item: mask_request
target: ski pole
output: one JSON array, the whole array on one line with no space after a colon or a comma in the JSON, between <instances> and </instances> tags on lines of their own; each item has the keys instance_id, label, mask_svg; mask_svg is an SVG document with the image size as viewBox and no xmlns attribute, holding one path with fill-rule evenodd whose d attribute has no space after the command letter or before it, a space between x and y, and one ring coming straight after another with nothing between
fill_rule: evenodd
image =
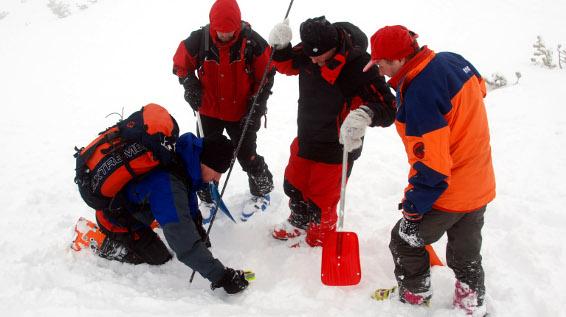
<instances>
[{"instance_id":1,"label":"ski pole","mask_svg":"<svg viewBox=\"0 0 566 317\"><path fill-rule=\"evenodd\" d=\"M195 112L197 119L197 136L201 138L204 138L204 134L199 110Z\"/></svg>"},{"instance_id":2,"label":"ski pole","mask_svg":"<svg viewBox=\"0 0 566 317\"><path fill-rule=\"evenodd\" d=\"M255 108L258 97L262 89L264 84L272 62L274 53L275 50L272 50L267 64L264 70L262 78L260 82L258 90L254 95L252 104L248 113L243 127L242 132L233 156L227 176L220 194L223 195L225 190L232 171L235 162L240 149L243 143L244 138L249 126L249 124L252 115ZM294 0L291 0L284 19L286 19L288 16Z\"/></svg>"},{"instance_id":3,"label":"ski pole","mask_svg":"<svg viewBox=\"0 0 566 317\"><path fill-rule=\"evenodd\" d=\"M232 158L226 179L223 184L222 189L220 193L220 198L222 198L224 194L228 182L240 149L243 143L244 138L248 128L259 94L262 89L264 84L272 62L275 49L272 49L271 53L266 66L263 73L258 89L253 98L252 104L248 113L243 127L242 132ZM204 242L208 241L210 232L216 217L216 212L212 218L208 227ZM293 4L294 0L291 0L285 15L284 20L288 18L291 8ZM191 284L193 280L196 272L194 269L191 275L190 282ZM200 120L200 117L197 118Z\"/></svg>"}]
</instances>

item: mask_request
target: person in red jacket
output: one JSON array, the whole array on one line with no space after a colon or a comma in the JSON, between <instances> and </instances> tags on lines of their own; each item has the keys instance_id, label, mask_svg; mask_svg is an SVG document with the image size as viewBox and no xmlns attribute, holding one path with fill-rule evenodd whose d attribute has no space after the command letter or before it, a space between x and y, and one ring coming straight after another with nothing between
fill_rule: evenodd
<instances>
[{"instance_id":1,"label":"person in red jacket","mask_svg":"<svg viewBox=\"0 0 566 317\"><path fill-rule=\"evenodd\" d=\"M256 152L257 133L261 125L261 117L265 115L267 100L271 93L270 89L273 85L275 71L270 69L263 87L259 86L268 62L271 51L265 40L251 28L247 22L242 21L239 6L235 0L216 0L210 11L210 24L191 33L189 37L181 42L174 56L173 73L177 75L185 90L184 97L193 110L200 113L204 135L227 132L236 148L242 134L246 118L251 109L252 100L257 92L258 97L241 146L237 158L243 170L247 173L252 197L244 209L241 219L245 221L255 212L265 210L269 205L273 184L272 175L263 157ZM204 203L202 209L210 208L212 200L209 191L201 191L198 196Z\"/></svg>"},{"instance_id":2,"label":"person in red jacket","mask_svg":"<svg viewBox=\"0 0 566 317\"><path fill-rule=\"evenodd\" d=\"M269 42L276 50L273 56L274 64L280 73L299 76L298 125L298 135L291 144L291 154L285 171L284 190L289 199L290 214L288 220L274 228L273 237L283 240L294 238L291 246L301 242L306 230L306 242L311 246L321 246L326 234L336 229L336 207L340 197L340 191L343 147L338 142L340 125L350 110L357 109L368 112L372 125L386 127L393 123L395 110L393 96L383 77L374 69L369 72L362 72L363 68L370 59L367 49L367 37L358 27L346 22L331 23L324 16L307 20L301 24L300 31L301 43L293 47L290 43L292 35L287 21L277 24L270 33ZM362 154L360 149L349 155L348 162L348 176L354 161Z\"/></svg>"},{"instance_id":3,"label":"person in red jacket","mask_svg":"<svg viewBox=\"0 0 566 317\"><path fill-rule=\"evenodd\" d=\"M424 246L438 240L446 232L448 237L446 257L448 266L454 271L457 280L454 301L455 307L475 316L483 316L485 312L484 296L485 292L484 277L480 254L482 238L481 232L486 205L495 198L495 179L492 165L489 128L483 99L486 94L485 82L475 67L461 56L450 52L435 53L426 46L419 47L417 40L418 35L403 26L395 25L379 29L371 38L371 61L364 69L368 71L376 70L376 64L382 74L390 77L389 84L396 90L397 110L395 125L406 149L408 160L411 167L403 201L400 205L403 216L392 230L390 247L394 260L401 301L412 304L427 304L431 297L429 258ZM355 110L346 119L341 127L343 140L351 151L359 142L371 120L363 111Z\"/></svg>"}]
</instances>

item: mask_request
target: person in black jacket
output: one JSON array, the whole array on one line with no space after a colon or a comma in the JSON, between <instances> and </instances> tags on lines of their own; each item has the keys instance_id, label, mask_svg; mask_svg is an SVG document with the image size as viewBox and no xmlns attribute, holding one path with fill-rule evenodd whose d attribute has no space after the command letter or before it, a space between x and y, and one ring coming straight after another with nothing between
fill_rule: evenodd
<instances>
[{"instance_id":1,"label":"person in black jacket","mask_svg":"<svg viewBox=\"0 0 566 317\"><path fill-rule=\"evenodd\" d=\"M273 58L274 64L279 72L288 75L299 75L298 128L298 135L291 145L291 155L285 171L284 190L290 199L289 204L291 212L288 220L274 228L273 237L283 240L298 237L306 233L306 242L311 246L321 246L325 234L336 229L336 207L340 197L341 169L343 147L339 142L339 133L341 124L350 111L360 108L372 116L372 125L386 127L393 123L395 113L394 98L383 77L374 69L367 72L361 71L371 58L367 50L367 37L362 31L351 23L343 22L331 24L323 17L309 19L302 23L300 29L301 43L293 47L290 43L292 36L287 20L275 26L269 36L269 43L275 50ZM361 154L361 148L349 154L348 161L348 175L350 174L353 163Z\"/></svg>"}]
</instances>

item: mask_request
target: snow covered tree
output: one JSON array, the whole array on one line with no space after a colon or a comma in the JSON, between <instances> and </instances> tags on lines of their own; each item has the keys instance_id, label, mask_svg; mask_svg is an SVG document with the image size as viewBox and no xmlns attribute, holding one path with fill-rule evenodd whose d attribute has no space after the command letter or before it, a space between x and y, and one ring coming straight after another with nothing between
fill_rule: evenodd
<instances>
[{"instance_id":1,"label":"snow covered tree","mask_svg":"<svg viewBox=\"0 0 566 317\"><path fill-rule=\"evenodd\" d=\"M491 79L484 78L488 86L489 90L492 90L500 88L507 86L508 81L507 80L503 74L499 73L496 73L492 74Z\"/></svg>"},{"instance_id":2,"label":"snow covered tree","mask_svg":"<svg viewBox=\"0 0 566 317\"><path fill-rule=\"evenodd\" d=\"M4 11L0 11L0 20L6 17L9 13L9 12Z\"/></svg>"},{"instance_id":3,"label":"snow covered tree","mask_svg":"<svg viewBox=\"0 0 566 317\"><path fill-rule=\"evenodd\" d=\"M535 49L534 56L531 60L534 64L551 69L557 66L553 62L552 51L546 47L543 41L541 36L539 35L535 44L533 44L533 48Z\"/></svg>"},{"instance_id":4,"label":"snow covered tree","mask_svg":"<svg viewBox=\"0 0 566 317\"><path fill-rule=\"evenodd\" d=\"M71 13L69 4L68 4L64 2L52 0L49 0L47 6L52 12L54 14L59 18L64 18L70 15Z\"/></svg>"},{"instance_id":5,"label":"snow covered tree","mask_svg":"<svg viewBox=\"0 0 566 317\"><path fill-rule=\"evenodd\" d=\"M560 69L566 67L566 49L562 49L562 47L559 43L558 48L558 60Z\"/></svg>"},{"instance_id":6,"label":"snow covered tree","mask_svg":"<svg viewBox=\"0 0 566 317\"><path fill-rule=\"evenodd\" d=\"M515 72L516 80L514 84L514 85L518 84L520 79L522 76L523 75L519 72Z\"/></svg>"}]
</instances>

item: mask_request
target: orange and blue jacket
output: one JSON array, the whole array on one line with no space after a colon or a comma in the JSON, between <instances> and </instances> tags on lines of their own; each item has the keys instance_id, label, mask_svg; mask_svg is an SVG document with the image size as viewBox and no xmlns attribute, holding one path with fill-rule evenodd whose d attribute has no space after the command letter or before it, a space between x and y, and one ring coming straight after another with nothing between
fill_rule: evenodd
<instances>
[{"instance_id":1,"label":"orange and blue jacket","mask_svg":"<svg viewBox=\"0 0 566 317\"><path fill-rule=\"evenodd\" d=\"M495 198L495 179L492 164L489 130L487 116L483 99L486 94L485 82L473 65L459 55L447 52L436 53L425 46L411 59L400 70L389 82L397 92L397 101L396 128L404 144L411 168L403 202L403 209L408 212L423 214L433 209L451 212L470 212L484 206Z\"/></svg>"}]
</instances>

